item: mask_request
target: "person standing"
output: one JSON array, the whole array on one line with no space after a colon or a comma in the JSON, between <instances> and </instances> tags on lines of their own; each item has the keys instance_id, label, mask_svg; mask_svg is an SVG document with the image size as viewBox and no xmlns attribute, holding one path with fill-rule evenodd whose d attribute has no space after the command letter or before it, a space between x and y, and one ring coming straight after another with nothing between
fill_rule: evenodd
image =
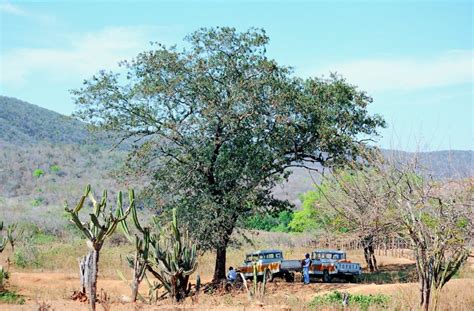
<instances>
[{"instance_id":1,"label":"person standing","mask_svg":"<svg viewBox=\"0 0 474 311\"><path fill-rule=\"evenodd\" d=\"M302 264L303 271L303 275L304 283L305 285L310 283L309 274L309 270L311 263L310 256L307 252L305 255L305 259L303 259Z\"/></svg>"}]
</instances>

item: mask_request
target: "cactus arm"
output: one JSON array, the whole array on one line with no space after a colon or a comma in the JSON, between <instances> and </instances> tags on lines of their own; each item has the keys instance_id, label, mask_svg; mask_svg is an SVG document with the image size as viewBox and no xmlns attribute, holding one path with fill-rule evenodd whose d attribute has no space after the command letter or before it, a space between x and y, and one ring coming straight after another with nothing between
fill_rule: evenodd
<instances>
[{"instance_id":1,"label":"cactus arm","mask_svg":"<svg viewBox=\"0 0 474 311\"><path fill-rule=\"evenodd\" d=\"M78 213L82 208L86 198L86 196L82 196L75 208L74 211L74 213Z\"/></svg>"},{"instance_id":2,"label":"cactus arm","mask_svg":"<svg viewBox=\"0 0 474 311\"><path fill-rule=\"evenodd\" d=\"M101 225L100 225L99 221L96 215L94 214L89 214L91 220L94 226L99 229L99 228L101 229L105 228Z\"/></svg>"},{"instance_id":3,"label":"cactus arm","mask_svg":"<svg viewBox=\"0 0 474 311\"><path fill-rule=\"evenodd\" d=\"M134 222L135 226L136 227L138 231L143 232L143 229L139 222L135 205L134 204L131 212L132 214L132 218Z\"/></svg>"},{"instance_id":4,"label":"cactus arm","mask_svg":"<svg viewBox=\"0 0 474 311\"><path fill-rule=\"evenodd\" d=\"M0 253L2 253L6 246L8 241L6 237L3 237L1 242L0 245Z\"/></svg>"}]
</instances>

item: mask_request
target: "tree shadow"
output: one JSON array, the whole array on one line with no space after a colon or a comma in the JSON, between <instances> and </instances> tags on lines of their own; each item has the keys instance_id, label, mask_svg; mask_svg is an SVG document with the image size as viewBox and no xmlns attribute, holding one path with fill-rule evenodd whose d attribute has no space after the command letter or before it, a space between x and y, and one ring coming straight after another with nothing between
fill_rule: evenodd
<instances>
[{"instance_id":1,"label":"tree shadow","mask_svg":"<svg viewBox=\"0 0 474 311\"><path fill-rule=\"evenodd\" d=\"M416 282L417 280L416 268L415 264L411 263L409 264L394 264L384 265L379 267L379 271L373 272L369 272L363 273L360 279L360 283L390 284L397 283L405 283Z\"/></svg>"}]
</instances>

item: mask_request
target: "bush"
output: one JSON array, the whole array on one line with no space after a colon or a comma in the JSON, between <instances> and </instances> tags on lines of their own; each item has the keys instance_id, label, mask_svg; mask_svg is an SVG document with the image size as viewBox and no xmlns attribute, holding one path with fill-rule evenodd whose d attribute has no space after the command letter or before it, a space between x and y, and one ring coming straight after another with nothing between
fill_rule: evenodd
<instances>
[{"instance_id":1,"label":"bush","mask_svg":"<svg viewBox=\"0 0 474 311\"><path fill-rule=\"evenodd\" d=\"M25 299L20 295L15 292L9 291L3 291L1 292L0 293L0 303L14 304L18 304L22 305L25 303Z\"/></svg>"},{"instance_id":2,"label":"bush","mask_svg":"<svg viewBox=\"0 0 474 311\"><path fill-rule=\"evenodd\" d=\"M6 282L7 281L9 277L9 273L1 266L0 267L0 292L3 292L5 288Z\"/></svg>"},{"instance_id":3,"label":"bush","mask_svg":"<svg viewBox=\"0 0 474 311\"><path fill-rule=\"evenodd\" d=\"M349 306L353 305L357 305L361 310L367 310L370 306L375 305L378 307L383 308L387 307L390 299L388 295L378 294L373 295L371 294L367 295L359 294L349 295ZM309 303L309 307L313 309L323 305L342 305L343 299L343 294L337 290L332 292L321 296L314 297L312 301Z\"/></svg>"},{"instance_id":4,"label":"bush","mask_svg":"<svg viewBox=\"0 0 474 311\"><path fill-rule=\"evenodd\" d=\"M53 165L50 167L50 171L53 173L57 173L61 171L61 168L57 165Z\"/></svg>"},{"instance_id":5,"label":"bush","mask_svg":"<svg viewBox=\"0 0 474 311\"><path fill-rule=\"evenodd\" d=\"M288 224L290 223L293 218L293 211L282 211L276 216L271 214L259 215L253 215L247 218L245 221L244 227L248 229L268 231L277 232L289 232Z\"/></svg>"},{"instance_id":6,"label":"bush","mask_svg":"<svg viewBox=\"0 0 474 311\"><path fill-rule=\"evenodd\" d=\"M34 199L30 202L31 206L36 207L40 206L43 202L44 201L43 198L39 197Z\"/></svg>"},{"instance_id":7,"label":"bush","mask_svg":"<svg viewBox=\"0 0 474 311\"><path fill-rule=\"evenodd\" d=\"M43 174L44 176L44 171L41 169L35 169L33 173L33 176L38 178L42 176Z\"/></svg>"},{"instance_id":8,"label":"bush","mask_svg":"<svg viewBox=\"0 0 474 311\"><path fill-rule=\"evenodd\" d=\"M32 236L31 236L24 239L24 242L21 248L16 249L13 255L13 261L16 266L21 268L25 268L29 267L36 268L41 266L40 258L40 254Z\"/></svg>"},{"instance_id":9,"label":"bush","mask_svg":"<svg viewBox=\"0 0 474 311\"><path fill-rule=\"evenodd\" d=\"M32 242L35 244L40 244L38 245L44 244L48 244L53 242L57 240L57 237L53 235L41 232L39 232L32 237Z\"/></svg>"}]
</instances>

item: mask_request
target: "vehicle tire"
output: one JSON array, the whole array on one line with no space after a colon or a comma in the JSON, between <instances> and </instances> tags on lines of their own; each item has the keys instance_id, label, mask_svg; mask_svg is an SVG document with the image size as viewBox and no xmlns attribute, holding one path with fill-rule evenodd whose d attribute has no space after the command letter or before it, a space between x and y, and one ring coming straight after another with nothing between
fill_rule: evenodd
<instances>
[{"instance_id":1,"label":"vehicle tire","mask_svg":"<svg viewBox=\"0 0 474 311\"><path fill-rule=\"evenodd\" d=\"M288 274L287 272L284 276L286 282L290 283L295 281L295 277L294 273L290 272Z\"/></svg>"},{"instance_id":2,"label":"vehicle tire","mask_svg":"<svg viewBox=\"0 0 474 311\"><path fill-rule=\"evenodd\" d=\"M329 270L324 270L323 273L323 282L326 283L331 283L331 276L328 271Z\"/></svg>"},{"instance_id":3,"label":"vehicle tire","mask_svg":"<svg viewBox=\"0 0 474 311\"><path fill-rule=\"evenodd\" d=\"M266 269L265 272L265 278L266 282L273 282L274 278L272 272L268 269Z\"/></svg>"}]
</instances>

